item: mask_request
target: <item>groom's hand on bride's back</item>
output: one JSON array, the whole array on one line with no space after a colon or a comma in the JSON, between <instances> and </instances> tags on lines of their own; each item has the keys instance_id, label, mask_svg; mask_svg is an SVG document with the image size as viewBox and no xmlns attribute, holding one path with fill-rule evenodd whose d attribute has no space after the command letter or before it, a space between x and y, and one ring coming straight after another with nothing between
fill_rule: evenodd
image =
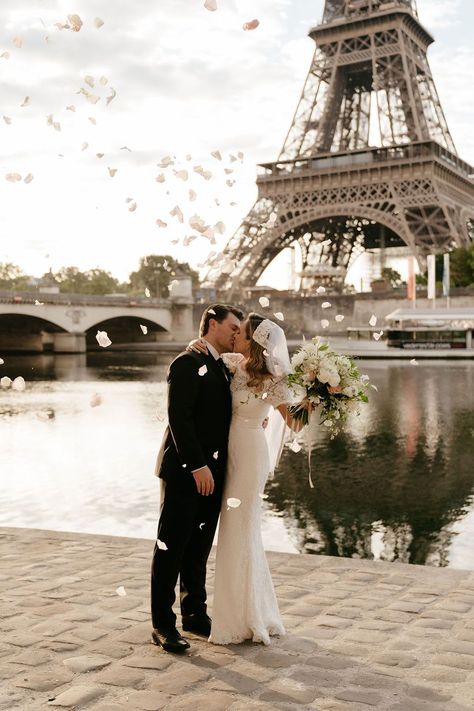
<instances>
[{"instance_id":1,"label":"groom's hand on bride's back","mask_svg":"<svg viewBox=\"0 0 474 711\"><path fill-rule=\"evenodd\" d=\"M198 493L205 496L212 494L214 490L214 479L211 470L206 466L192 472L196 485Z\"/></svg>"}]
</instances>

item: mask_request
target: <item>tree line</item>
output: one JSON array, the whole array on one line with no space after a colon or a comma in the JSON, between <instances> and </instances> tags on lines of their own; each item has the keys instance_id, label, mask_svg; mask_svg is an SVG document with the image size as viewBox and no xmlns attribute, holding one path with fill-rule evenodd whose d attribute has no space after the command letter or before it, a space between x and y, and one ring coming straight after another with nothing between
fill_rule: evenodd
<instances>
[{"instance_id":1,"label":"tree line","mask_svg":"<svg viewBox=\"0 0 474 711\"><path fill-rule=\"evenodd\" d=\"M143 295L147 289L152 297L165 298L169 296L169 288L172 280L178 276L191 276L193 288L199 288L199 274L185 262L180 262L171 256L167 255L148 255L139 259L139 266L137 270L130 273L128 281L121 282L109 271L99 268L95 268L83 271L74 266L62 267L54 272L50 270L41 277L39 286L58 286L60 293L69 293L99 295L112 294ZM18 265L8 262L0 263L0 290L25 291L35 290L39 280L27 275Z\"/></svg>"}]
</instances>

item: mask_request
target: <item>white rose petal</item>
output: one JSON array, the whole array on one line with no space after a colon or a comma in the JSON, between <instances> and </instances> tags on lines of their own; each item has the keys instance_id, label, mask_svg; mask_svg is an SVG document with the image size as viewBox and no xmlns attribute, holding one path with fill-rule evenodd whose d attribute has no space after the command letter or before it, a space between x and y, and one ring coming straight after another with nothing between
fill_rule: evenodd
<instances>
[{"instance_id":1,"label":"white rose petal","mask_svg":"<svg viewBox=\"0 0 474 711\"><path fill-rule=\"evenodd\" d=\"M112 342L109 338L106 331L97 331L96 338L97 341L100 346L104 348L110 346Z\"/></svg>"},{"instance_id":2,"label":"white rose petal","mask_svg":"<svg viewBox=\"0 0 474 711\"><path fill-rule=\"evenodd\" d=\"M262 308L266 308L269 307L270 303L269 299L266 297L263 296L259 298L259 303Z\"/></svg>"},{"instance_id":3,"label":"white rose petal","mask_svg":"<svg viewBox=\"0 0 474 711\"><path fill-rule=\"evenodd\" d=\"M16 173L8 173L7 175L6 173L5 179L10 182L18 182L22 180L22 176L20 174Z\"/></svg>"},{"instance_id":4,"label":"white rose petal","mask_svg":"<svg viewBox=\"0 0 474 711\"><path fill-rule=\"evenodd\" d=\"M101 18L97 17L94 20L94 24L97 29L99 29L104 25L104 21Z\"/></svg>"},{"instance_id":5,"label":"white rose petal","mask_svg":"<svg viewBox=\"0 0 474 711\"><path fill-rule=\"evenodd\" d=\"M410 362L411 365L419 365L418 361L415 359L411 359Z\"/></svg>"},{"instance_id":6,"label":"white rose petal","mask_svg":"<svg viewBox=\"0 0 474 711\"><path fill-rule=\"evenodd\" d=\"M184 217L182 212L179 206L175 206L170 212L169 214L172 216L176 216L180 223L184 223Z\"/></svg>"},{"instance_id":7,"label":"white rose petal","mask_svg":"<svg viewBox=\"0 0 474 711\"><path fill-rule=\"evenodd\" d=\"M16 36L15 38L14 36L13 42L14 46L20 49L22 47L23 41L21 37L20 36Z\"/></svg>"},{"instance_id":8,"label":"white rose petal","mask_svg":"<svg viewBox=\"0 0 474 711\"><path fill-rule=\"evenodd\" d=\"M377 323L377 317L373 314L369 320L369 325L374 328Z\"/></svg>"},{"instance_id":9,"label":"white rose petal","mask_svg":"<svg viewBox=\"0 0 474 711\"><path fill-rule=\"evenodd\" d=\"M30 172L24 179L24 183L29 184L34 178L34 177Z\"/></svg>"},{"instance_id":10,"label":"white rose petal","mask_svg":"<svg viewBox=\"0 0 474 711\"><path fill-rule=\"evenodd\" d=\"M211 151L211 156L212 156L218 160L220 161L222 160L222 156L219 150L214 150L216 151Z\"/></svg>"},{"instance_id":11,"label":"white rose petal","mask_svg":"<svg viewBox=\"0 0 474 711\"><path fill-rule=\"evenodd\" d=\"M205 8L210 11L216 11L217 9L217 0L205 0L204 5Z\"/></svg>"},{"instance_id":12,"label":"white rose petal","mask_svg":"<svg viewBox=\"0 0 474 711\"><path fill-rule=\"evenodd\" d=\"M0 386L4 389L6 389L10 387L12 382L11 378L7 377L9 376L5 376L0 379Z\"/></svg>"},{"instance_id":13,"label":"white rose petal","mask_svg":"<svg viewBox=\"0 0 474 711\"><path fill-rule=\"evenodd\" d=\"M148 287L146 287L145 290L145 296L146 298L150 298L151 294L151 293Z\"/></svg>"},{"instance_id":14,"label":"white rose petal","mask_svg":"<svg viewBox=\"0 0 474 711\"><path fill-rule=\"evenodd\" d=\"M116 594L123 597L127 595L126 591L124 587L125 586L120 586L115 590Z\"/></svg>"},{"instance_id":15,"label":"white rose petal","mask_svg":"<svg viewBox=\"0 0 474 711\"><path fill-rule=\"evenodd\" d=\"M216 315L216 312L211 308L209 309L208 310L208 314Z\"/></svg>"},{"instance_id":16,"label":"white rose petal","mask_svg":"<svg viewBox=\"0 0 474 711\"><path fill-rule=\"evenodd\" d=\"M275 318L277 318L279 320L284 321L284 317L283 313L279 312L275 312L277 313L274 313Z\"/></svg>"},{"instance_id":17,"label":"white rose petal","mask_svg":"<svg viewBox=\"0 0 474 711\"><path fill-rule=\"evenodd\" d=\"M293 452L297 453L301 451L301 445L295 440L293 440L289 447Z\"/></svg>"},{"instance_id":18,"label":"white rose petal","mask_svg":"<svg viewBox=\"0 0 474 711\"><path fill-rule=\"evenodd\" d=\"M206 365L204 365L199 368L198 373L200 376L204 376L207 372L207 370L208 370Z\"/></svg>"},{"instance_id":19,"label":"white rose petal","mask_svg":"<svg viewBox=\"0 0 474 711\"><path fill-rule=\"evenodd\" d=\"M339 314L335 316L335 321L338 322L342 322L344 319L345 318L344 315L341 315Z\"/></svg>"},{"instance_id":20,"label":"white rose petal","mask_svg":"<svg viewBox=\"0 0 474 711\"><path fill-rule=\"evenodd\" d=\"M92 408L97 407L101 405L102 403L102 398L98 393L94 393L91 397L90 401L89 403Z\"/></svg>"},{"instance_id":21,"label":"white rose petal","mask_svg":"<svg viewBox=\"0 0 474 711\"><path fill-rule=\"evenodd\" d=\"M144 335L146 335L148 333L148 329L147 326L140 324L140 327Z\"/></svg>"},{"instance_id":22,"label":"white rose petal","mask_svg":"<svg viewBox=\"0 0 474 711\"><path fill-rule=\"evenodd\" d=\"M316 289L316 293L319 295L325 294L326 292L326 288L322 286L320 286Z\"/></svg>"},{"instance_id":23,"label":"white rose petal","mask_svg":"<svg viewBox=\"0 0 474 711\"><path fill-rule=\"evenodd\" d=\"M0 358L0 365L3 365L5 361L4 360L3 358Z\"/></svg>"},{"instance_id":24,"label":"white rose petal","mask_svg":"<svg viewBox=\"0 0 474 711\"><path fill-rule=\"evenodd\" d=\"M195 201L197 196L196 192L194 190L190 189L189 190L189 200L191 201Z\"/></svg>"},{"instance_id":25,"label":"white rose petal","mask_svg":"<svg viewBox=\"0 0 474 711\"><path fill-rule=\"evenodd\" d=\"M321 306L324 309L330 308L331 307L331 303L329 302L323 302Z\"/></svg>"},{"instance_id":26,"label":"white rose petal","mask_svg":"<svg viewBox=\"0 0 474 711\"><path fill-rule=\"evenodd\" d=\"M244 22L243 29L244 31L248 31L256 29L259 25L260 24L258 19L254 19L250 21L245 23Z\"/></svg>"},{"instance_id":27,"label":"white rose petal","mask_svg":"<svg viewBox=\"0 0 474 711\"><path fill-rule=\"evenodd\" d=\"M230 508L238 508L241 504L241 500L237 498L236 498L231 497L227 498L227 506Z\"/></svg>"},{"instance_id":28,"label":"white rose petal","mask_svg":"<svg viewBox=\"0 0 474 711\"><path fill-rule=\"evenodd\" d=\"M330 325L328 320L324 319L321 320L321 325L323 329L330 327L328 326Z\"/></svg>"},{"instance_id":29,"label":"white rose petal","mask_svg":"<svg viewBox=\"0 0 474 711\"><path fill-rule=\"evenodd\" d=\"M213 457L216 461L218 459L219 453L218 451L217 451L213 453Z\"/></svg>"},{"instance_id":30,"label":"white rose petal","mask_svg":"<svg viewBox=\"0 0 474 711\"><path fill-rule=\"evenodd\" d=\"M384 332L382 331L374 333L373 332L373 336L374 340L378 341L382 336Z\"/></svg>"},{"instance_id":31,"label":"white rose petal","mask_svg":"<svg viewBox=\"0 0 474 711\"><path fill-rule=\"evenodd\" d=\"M260 498L262 499L266 499L268 498L268 494L263 493L259 493Z\"/></svg>"},{"instance_id":32,"label":"white rose petal","mask_svg":"<svg viewBox=\"0 0 474 711\"><path fill-rule=\"evenodd\" d=\"M159 539L157 539L157 545L160 550L168 550L166 543L165 543Z\"/></svg>"},{"instance_id":33,"label":"white rose petal","mask_svg":"<svg viewBox=\"0 0 474 711\"><path fill-rule=\"evenodd\" d=\"M18 377L14 379L11 385L12 390L18 391L20 392L25 390L26 388L26 384L24 379L22 376L18 376Z\"/></svg>"},{"instance_id":34,"label":"white rose petal","mask_svg":"<svg viewBox=\"0 0 474 711\"><path fill-rule=\"evenodd\" d=\"M79 15L75 14L71 15L68 15L68 19L71 26L71 29L76 32L79 32L83 24L83 23Z\"/></svg>"},{"instance_id":35,"label":"white rose petal","mask_svg":"<svg viewBox=\"0 0 474 711\"><path fill-rule=\"evenodd\" d=\"M117 172L118 169L113 168L109 167L108 168L109 175L112 179L114 177Z\"/></svg>"}]
</instances>

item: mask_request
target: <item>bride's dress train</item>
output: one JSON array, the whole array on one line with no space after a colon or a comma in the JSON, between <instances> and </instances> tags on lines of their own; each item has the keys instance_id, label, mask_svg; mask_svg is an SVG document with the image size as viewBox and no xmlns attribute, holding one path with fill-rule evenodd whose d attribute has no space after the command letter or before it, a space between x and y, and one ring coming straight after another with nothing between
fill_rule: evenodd
<instances>
[{"instance_id":1,"label":"bride's dress train","mask_svg":"<svg viewBox=\"0 0 474 711\"><path fill-rule=\"evenodd\" d=\"M245 640L270 644L270 636L285 634L263 545L261 531L262 494L270 469L270 460L266 438L262 423L272 407L288 402L288 389L285 380L270 381L265 398L247 386L248 375L238 364L244 358L237 354L226 354L224 358L226 365L234 374L231 386L233 405L233 411L229 438L228 465L222 503L217 549L211 635L209 641L215 644L239 643ZM228 498L241 500L237 508L229 507Z\"/></svg>"}]
</instances>

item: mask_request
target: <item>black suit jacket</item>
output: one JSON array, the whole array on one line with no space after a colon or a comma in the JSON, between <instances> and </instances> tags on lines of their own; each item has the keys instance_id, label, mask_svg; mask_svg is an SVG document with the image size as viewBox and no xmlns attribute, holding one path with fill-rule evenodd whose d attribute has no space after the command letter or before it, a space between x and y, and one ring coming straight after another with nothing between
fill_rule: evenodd
<instances>
[{"instance_id":1,"label":"black suit jacket","mask_svg":"<svg viewBox=\"0 0 474 711\"><path fill-rule=\"evenodd\" d=\"M193 352L183 352L174 359L169 368L167 379L168 385L168 425L162 446L163 452L162 458L155 474L165 480L176 476L192 477L192 471L207 465L211 470L215 479L223 478L226 467L228 440L232 409L232 403L230 389L230 376L223 371L211 354L206 355ZM199 369L206 365L207 371L204 375L199 375Z\"/></svg>"}]
</instances>

